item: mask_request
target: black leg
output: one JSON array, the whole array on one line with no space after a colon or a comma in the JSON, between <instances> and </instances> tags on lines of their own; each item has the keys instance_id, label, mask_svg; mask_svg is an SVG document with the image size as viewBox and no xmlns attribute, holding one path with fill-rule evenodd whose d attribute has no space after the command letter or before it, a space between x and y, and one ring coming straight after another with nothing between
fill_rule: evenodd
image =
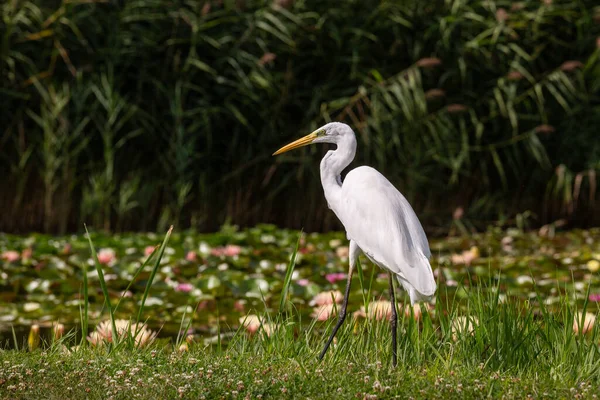
<instances>
[{"instance_id":1,"label":"black leg","mask_svg":"<svg viewBox=\"0 0 600 400\"><path fill-rule=\"evenodd\" d=\"M348 274L347 281L344 298L340 312L338 317L338 321L333 329L332 333L319 356L319 360L322 360L329 347L333 340L337 332L343 323L346 317L347 308L350 289L353 272L353 268L351 268Z\"/></svg>"},{"instance_id":2,"label":"black leg","mask_svg":"<svg viewBox=\"0 0 600 400\"><path fill-rule=\"evenodd\" d=\"M393 279L393 275L390 271L389 276L389 285L391 304L391 321L390 321L392 337L392 364L395 368L397 364L397 342L396 338L397 332L397 316L395 295L394 288Z\"/></svg>"}]
</instances>

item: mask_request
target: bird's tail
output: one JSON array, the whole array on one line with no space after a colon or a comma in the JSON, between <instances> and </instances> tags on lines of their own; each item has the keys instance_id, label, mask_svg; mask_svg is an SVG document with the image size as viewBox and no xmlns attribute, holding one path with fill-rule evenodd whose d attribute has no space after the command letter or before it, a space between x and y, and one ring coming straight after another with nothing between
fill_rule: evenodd
<instances>
[{"instance_id":1,"label":"bird's tail","mask_svg":"<svg viewBox=\"0 0 600 400\"><path fill-rule=\"evenodd\" d=\"M422 293L415 289L413 285L412 285L400 275L396 275L398 280L404 289L408 292L412 306L413 305L418 302L430 302L435 296L436 286L434 282L433 290L429 293Z\"/></svg>"}]
</instances>

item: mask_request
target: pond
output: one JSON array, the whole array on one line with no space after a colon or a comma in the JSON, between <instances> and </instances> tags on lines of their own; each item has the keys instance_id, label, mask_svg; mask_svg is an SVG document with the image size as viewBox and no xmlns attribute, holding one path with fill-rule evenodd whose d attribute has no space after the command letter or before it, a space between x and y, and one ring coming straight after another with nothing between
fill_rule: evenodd
<instances>
[{"instance_id":1,"label":"pond","mask_svg":"<svg viewBox=\"0 0 600 400\"><path fill-rule=\"evenodd\" d=\"M192 317L190 333L197 337L212 338L219 332L233 331L239 327L241 317L277 309L287 267L299 237L301 237L289 295L294 306L307 322L315 318L315 296L324 291L335 290L343 291L346 279L348 250L344 233L306 234L269 225L261 225L244 231L228 226L213 234L186 232L173 233L154 279L142 318L162 337L175 337ZM501 296L513 296L551 306L566 294L580 307L596 313L600 299L600 229L587 230L527 232L491 228L487 232L466 237L431 238L432 266L439 283L439 301L447 297L460 300L473 285L489 290L499 289ZM21 344L33 323L38 324L46 336L53 323L60 322L68 328L79 327L81 313L84 265L89 279L90 329L108 316L86 235L78 235L59 237L43 235L19 236L0 234L0 342L4 347L13 345L13 331ZM152 260L132 283L134 274L163 237L157 234L113 234L92 233L91 237L98 252L113 306L121 299L116 316L125 319L135 319L142 295L152 268ZM388 299L386 274L362 258L366 293L370 287L371 300ZM355 273L349 308L351 312L359 310L364 301L359 278ZM407 301L403 293L397 296L400 302Z\"/></svg>"}]
</instances>

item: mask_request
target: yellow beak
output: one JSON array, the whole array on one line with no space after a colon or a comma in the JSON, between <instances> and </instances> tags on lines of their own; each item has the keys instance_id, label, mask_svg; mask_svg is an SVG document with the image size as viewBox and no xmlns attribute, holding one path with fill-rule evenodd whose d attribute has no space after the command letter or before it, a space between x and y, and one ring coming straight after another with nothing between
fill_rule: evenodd
<instances>
[{"instance_id":1,"label":"yellow beak","mask_svg":"<svg viewBox=\"0 0 600 400\"><path fill-rule=\"evenodd\" d=\"M315 139L325 133L324 130L318 130L297 140L284 146L275 152L273 156L304 146L311 144Z\"/></svg>"}]
</instances>

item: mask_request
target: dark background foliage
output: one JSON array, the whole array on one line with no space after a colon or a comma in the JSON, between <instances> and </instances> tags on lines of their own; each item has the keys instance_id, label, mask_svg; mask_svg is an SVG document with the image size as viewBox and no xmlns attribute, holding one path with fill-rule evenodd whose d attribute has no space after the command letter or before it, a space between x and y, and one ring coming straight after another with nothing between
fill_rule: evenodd
<instances>
[{"instance_id":1,"label":"dark background foliage","mask_svg":"<svg viewBox=\"0 0 600 400\"><path fill-rule=\"evenodd\" d=\"M354 127L359 143L356 165L369 164L379 169L405 194L428 229L476 229L494 223L539 225L560 219L583 226L599 223L597 174L600 168L600 8L595 1L307 1L177 1L155 0L123 1L9 1L2 3L0 27L0 175L0 231L31 231L63 232L80 230L84 222L110 230L155 230L174 222L178 227L212 231L225 222L246 225L264 222L310 230L340 228L333 214L327 209L319 182L318 163L327 146L313 146L273 159L272 151L331 120L345 121Z\"/></svg>"}]
</instances>

